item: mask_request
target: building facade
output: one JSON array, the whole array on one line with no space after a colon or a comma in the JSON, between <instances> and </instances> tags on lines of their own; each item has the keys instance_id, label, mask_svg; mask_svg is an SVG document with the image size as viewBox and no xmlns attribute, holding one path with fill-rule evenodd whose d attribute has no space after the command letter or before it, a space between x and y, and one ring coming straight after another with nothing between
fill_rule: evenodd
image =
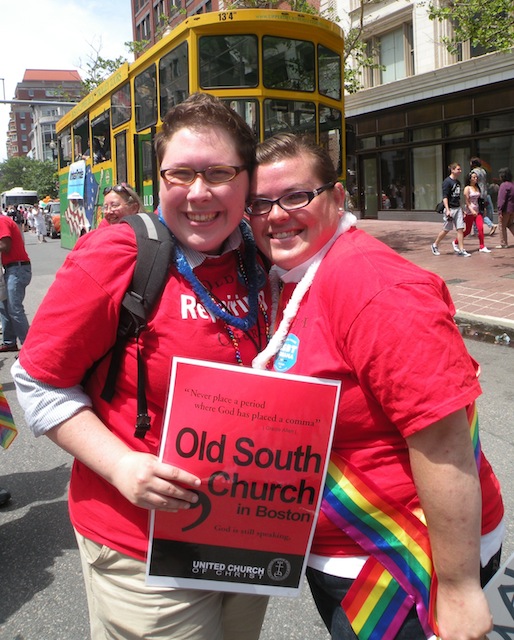
<instances>
[{"instance_id":1,"label":"building facade","mask_svg":"<svg viewBox=\"0 0 514 640\"><path fill-rule=\"evenodd\" d=\"M132 17L133 37L134 41L139 42L143 41L148 42L148 47L156 43L162 36L166 32L174 27L187 17L195 14L219 10L220 6L219 0L131 0L132 6Z\"/></svg>"},{"instance_id":2,"label":"building facade","mask_svg":"<svg viewBox=\"0 0 514 640\"><path fill-rule=\"evenodd\" d=\"M514 168L514 53L486 53L465 43L456 55L451 55L440 41L452 26L430 20L423 2L404 0L386 0L365 5L364 36L370 53L381 67L368 71L363 77L364 88L357 93L346 97L347 151L347 185L357 210L363 216L390 219L438 219L433 207L441 200L441 183L448 174L448 164L459 162L463 170L461 182L465 182L471 157L478 156L488 173L489 191L495 206L498 186L498 170L503 167ZM360 14L360 0L339 0L337 11L347 16L350 24L356 24Z\"/></svg>"},{"instance_id":3,"label":"building facade","mask_svg":"<svg viewBox=\"0 0 514 640\"><path fill-rule=\"evenodd\" d=\"M22 82L17 84L13 103L10 113L7 141L7 157L22 156L28 156L38 160L50 160L55 159L55 125L62 115L72 107L61 103L78 101L81 95L82 83L80 76L76 70L48 70L26 69Z\"/></svg>"}]
</instances>

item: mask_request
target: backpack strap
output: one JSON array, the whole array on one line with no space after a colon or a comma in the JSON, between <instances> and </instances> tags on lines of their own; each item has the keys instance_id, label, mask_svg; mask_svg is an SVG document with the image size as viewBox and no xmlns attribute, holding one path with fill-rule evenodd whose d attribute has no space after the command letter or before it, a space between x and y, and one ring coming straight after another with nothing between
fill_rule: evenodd
<instances>
[{"instance_id":1,"label":"backpack strap","mask_svg":"<svg viewBox=\"0 0 514 640\"><path fill-rule=\"evenodd\" d=\"M146 326L148 318L161 295L168 277L169 268L172 261L174 248L174 238L156 214L140 213L123 218L121 222L128 224L133 228L137 243L137 258L131 284L122 301L116 341L112 350L112 356L101 397L108 402L112 401L122 355L129 339L135 336L137 347L137 400L138 408L137 413L135 437L143 438L150 427L150 419L148 415L145 389L146 373L140 349L139 336Z\"/></svg>"}]
</instances>

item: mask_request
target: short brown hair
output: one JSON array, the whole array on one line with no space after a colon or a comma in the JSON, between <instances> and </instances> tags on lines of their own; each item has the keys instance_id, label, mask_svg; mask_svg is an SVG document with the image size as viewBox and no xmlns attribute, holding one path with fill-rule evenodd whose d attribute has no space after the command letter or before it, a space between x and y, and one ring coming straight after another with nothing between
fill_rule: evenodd
<instances>
[{"instance_id":1,"label":"short brown hair","mask_svg":"<svg viewBox=\"0 0 514 640\"><path fill-rule=\"evenodd\" d=\"M314 170L317 174L317 176L323 183L338 182L338 175L331 158L327 150L315 143L314 139L310 136L306 135L298 135L290 133L279 133L267 139L257 146L256 157L257 165L268 164L287 158L293 158L303 154L309 155L314 160Z\"/></svg>"},{"instance_id":2,"label":"short brown hair","mask_svg":"<svg viewBox=\"0 0 514 640\"><path fill-rule=\"evenodd\" d=\"M162 162L166 147L173 135L182 128L190 128L195 130L213 127L218 127L228 132L232 137L238 153L250 174L255 164L255 156L256 138L249 126L243 119L225 103L211 94L198 92L189 96L186 100L171 108L165 115L162 128L156 136L154 146L159 166Z\"/></svg>"}]
</instances>

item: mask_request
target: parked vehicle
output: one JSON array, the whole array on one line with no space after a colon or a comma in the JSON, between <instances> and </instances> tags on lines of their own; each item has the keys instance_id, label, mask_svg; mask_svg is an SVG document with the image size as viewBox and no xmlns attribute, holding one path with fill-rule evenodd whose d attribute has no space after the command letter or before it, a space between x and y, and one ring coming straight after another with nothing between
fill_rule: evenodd
<instances>
[{"instance_id":1,"label":"parked vehicle","mask_svg":"<svg viewBox=\"0 0 514 640\"><path fill-rule=\"evenodd\" d=\"M52 238L60 238L61 227L60 212L60 202L58 201L48 202L45 207L44 212L47 235Z\"/></svg>"}]
</instances>

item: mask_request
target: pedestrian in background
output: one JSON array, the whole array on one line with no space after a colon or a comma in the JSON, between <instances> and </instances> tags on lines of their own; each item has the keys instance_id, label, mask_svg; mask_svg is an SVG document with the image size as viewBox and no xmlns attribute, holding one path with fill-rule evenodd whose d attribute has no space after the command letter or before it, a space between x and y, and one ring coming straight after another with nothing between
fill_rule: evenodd
<instances>
[{"instance_id":1,"label":"pedestrian in background","mask_svg":"<svg viewBox=\"0 0 514 640\"><path fill-rule=\"evenodd\" d=\"M487 214L489 210L492 216L493 208L491 197L488 192L487 173L485 169L483 168L481 159L477 157L472 157L470 160L470 172L476 174L478 179L478 186L480 190L480 194L479 209L480 213L483 217L483 222L490 228L489 235L495 235L498 225L494 224Z\"/></svg>"},{"instance_id":2,"label":"pedestrian in background","mask_svg":"<svg viewBox=\"0 0 514 640\"><path fill-rule=\"evenodd\" d=\"M35 215L34 220L35 227L38 240L39 243L46 243L46 224L45 220L44 211L42 207L37 207Z\"/></svg>"},{"instance_id":3,"label":"pedestrian in background","mask_svg":"<svg viewBox=\"0 0 514 640\"><path fill-rule=\"evenodd\" d=\"M497 202L500 228L501 244L496 248L504 249L508 248L507 229L514 235L514 185L512 181L512 173L508 166L499 170L500 185Z\"/></svg>"},{"instance_id":4,"label":"pedestrian in background","mask_svg":"<svg viewBox=\"0 0 514 640\"><path fill-rule=\"evenodd\" d=\"M443 228L431 246L432 253L437 256L440 256L439 244L454 227L457 233L457 245L452 244L453 248L457 255L464 257L470 257L470 254L464 249L463 240L465 226L463 212L461 206L461 184L458 179L462 171L461 166L455 162L450 164L449 168L450 174L443 182L442 189L445 219L443 224Z\"/></svg>"},{"instance_id":5,"label":"pedestrian in background","mask_svg":"<svg viewBox=\"0 0 514 640\"><path fill-rule=\"evenodd\" d=\"M125 183L104 188L104 201L102 209L104 217L98 226L100 228L119 223L123 217L140 212L144 212L144 206L141 199L134 189Z\"/></svg>"},{"instance_id":6,"label":"pedestrian in background","mask_svg":"<svg viewBox=\"0 0 514 640\"><path fill-rule=\"evenodd\" d=\"M474 225L476 225L479 241L479 252L486 253L492 252L485 246L484 240L483 217L480 212L479 201L481 194L478 184L478 175L474 172L470 172L466 179L466 185L464 189L464 219L466 227L464 233L464 238L469 235ZM455 239L452 243L454 251L458 252L458 248Z\"/></svg>"},{"instance_id":7,"label":"pedestrian in background","mask_svg":"<svg viewBox=\"0 0 514 640\"><path fill-rule=\"evenodd\" d=\"M10 216L0 216L0 250L8 299L0 302L0 316L3 333L3 342L0 346L0 352L13 352L19 350L18 343L23 344L29 328L29 324L23 305L26 288L30 283L32 274L30 260L26 250L22 234L18 226Z\"/></svg>"}]
</instances>

